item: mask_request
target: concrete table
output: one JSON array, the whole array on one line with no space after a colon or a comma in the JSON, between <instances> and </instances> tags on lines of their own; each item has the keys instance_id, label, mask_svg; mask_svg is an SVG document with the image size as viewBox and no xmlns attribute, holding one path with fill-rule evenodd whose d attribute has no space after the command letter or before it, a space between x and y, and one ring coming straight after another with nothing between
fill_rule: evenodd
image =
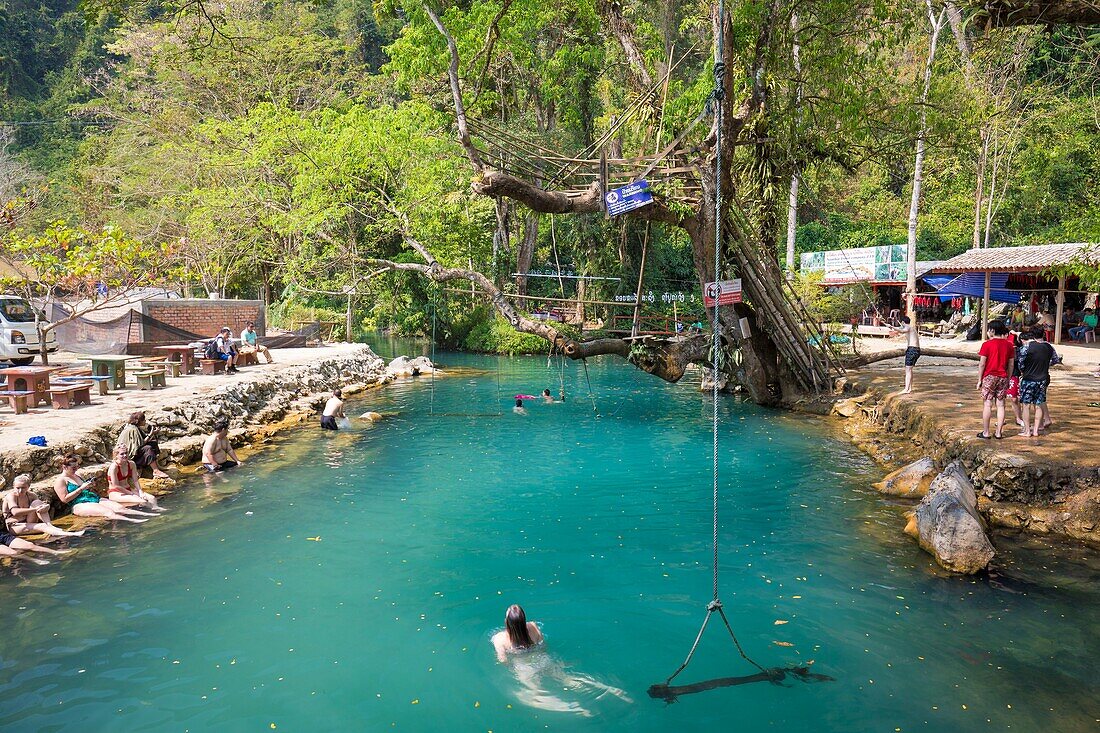
<instances>
[{"instance_id":1,"label":"concrete table","mask_svg":"<svg viewBox=\"0 0 1100 733\"><path fill-rule=\"evenodd\" d=\"M94 355L83 357L90 362L93 376L111 376L111 384L117 389L124 389L126 385L126 362L140 357L121 355Z\"/></svg>"},{"instance_id":2,"label":"concrete table","mask_svg":"<svg viewBox=\"0 0 1100 733\"><path fill-rule=\"evenodd\" d=\"M15 366L0 370L0 375L4 375L7 379L7 391L28 391L35 392L31 401L36 408L42 402L51 404L50 389L50 375L63 367L41 366Z\"/></svg>"},{"instance_id":3,"label":"concrete table","mask_svg":"<svg viewBox=\"0 0 1100 733\"><path fill-rule=\"evenodd\" d=\"M157 351L162 351L166 353L166 361L176 361L174 357L178 355L183 374L188 375L195 373L194 347L188 344L180 344L178 345L167 345L153 347Z\"/></svg>"}]
</instances>

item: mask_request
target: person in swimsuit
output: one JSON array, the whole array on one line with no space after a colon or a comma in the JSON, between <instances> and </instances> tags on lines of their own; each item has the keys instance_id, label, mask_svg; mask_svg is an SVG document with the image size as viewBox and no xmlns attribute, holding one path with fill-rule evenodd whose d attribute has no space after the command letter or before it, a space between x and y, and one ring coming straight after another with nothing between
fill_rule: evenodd
<instances>
[{"instance_id":1,"label":"person in swimsuit","mask_svg":"<svg viewBox=\"0 0 1100 733\"><path fill-rule=\"evenodd\" d=\"M505 629L492 636L492 641L499 662L506 662L508 654L520 652L530 649L543 642L543 637L535 622L527 622L524 610L518 605L514 604L507 609L505 621Z\"/></svg>"},{"instance_id":2,"label":"person in swimsuit","mask_svg":"<svg viewBox=\"0 0 1100 733\"><path fill-rule=\"evenodd\" d=\"M81 461L80 456L70 453L62 458L62 472L56 480L54 490L59 500L64 504L68 505L75 516L86 517L100 517L137 523L147 521L147 519L135 519L134 516L151 517L156 515L129 508L108 499L102 499L92 488L93 480L86 481L76 473Z\"/></svg>"},{"instance_id":3,"label":"person in swimsuit","mask_svg":"<svg viewBox=\"0 0 1100 733\"><path fill-rule=\"evenodd\" d=\"M516 398L515 402L515 406L513 408L514 413L522 415L526 415L527 413L521 398Z\"/></svg>"},{"instance_id":4,"label":"person in swimsuit","mask_svg":"<svg viewBox=\"0 0 1100 733\"><path fill-rule=\"evenodd\" d=\"M133 507L138 506L156 511L167 511L159 506L155 497L141 489L138 469L136 463L129 458L127 447L121 444L116 447L115 459L108 468L107 475L109 488L108 493L109 499L127 507Z\"/></svg>"},{"instance_id":5,"label":"person in swimsuit","mask_svg":"<svg viewBox=\"0 0 1100 733\"><path fill-rule=\"evenodd\" d=\"M31 480L30 474L19 474L13 481L13 489L4 496L2 507L5 531L11 534L16 535L43 533L52 536L83 536L84 530L72 532L64 530L53 525L50 520L50 508L48 504L32 496L29 491Z\"/></svg>"},{"instance_id":6,"label":"person in swimsuit","mask_svg":"<svg viewBox=\"0 0 1100 733\"><path fill-rule=\"evenodd\" d=\"M901 325L897 328L890 328L891 335L902 334L907 337L907 345L904 362L905 368L905 385L900 394L908 394L912 392L912 381L914 368L921 355L919 336L919 329L911 323L911 319L907 316L901 316L900 321Z\"/></svg>"},{"instance_id":7,"label":"person in swimsuit","mask_svg":"<svg viewBox=\"0 0 1100 733\"><path fill-rule=\"evenodd\" d=\"M336 389L324 407L321 419L321 428L328 430L338 430L338 420L345 417L344 410L344 403L342 399L342 390Z\"/></svg>"},{"instance_id":8,"label":"person in swimsuit","mask_svg":"<svg viewBox=\"0 0 1100 733\"><path fill-rule=\"evenodd\" d=\"M214 423L214 433L204 442L202 457L204 467L211 473L223 471L240 465L242 461L236 455L228 438L228 431L229 425L228 420L222 418Z\"/></svg>"},{"instance_id":9,"label":"person in swimsuit","mask_svg":"<svg viewBox=\"0 0 1100 733\"><path fill-rule=\"evenodd\" d=\"M29 542L6 531L0 531L0 557L17 557L23 552L39 552L57 556L66 554L72 550L56 550ZM34 558L26 558L38 564L48 564L48 562Z\"/></svg>"}]
</instances>

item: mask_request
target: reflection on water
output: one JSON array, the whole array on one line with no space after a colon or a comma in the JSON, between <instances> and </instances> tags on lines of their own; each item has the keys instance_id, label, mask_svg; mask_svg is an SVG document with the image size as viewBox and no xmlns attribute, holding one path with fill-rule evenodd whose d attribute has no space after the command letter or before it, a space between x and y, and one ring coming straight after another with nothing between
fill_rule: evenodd
<instances>
[{"instance_id":1,"label":"reflection on water","mask_svg":"<svg viewBox=\"0 0 1100 733\"><path fill-rule=\"evenodd\" d=\"M645 694L684 659L711 594L710 401L692 385L667 385L615 360L591 360L588 380L581 365L442 353L439 362L486 372L435 380L404 380L351 401L349 414L377 411L387 419L330 434L311 421L279 437L235 471L194 479L163 501L173 511L138 527L104 527L72 545L80 551L45 568L20 566L0 579L0 730L219 731L291 730L622 731L641 733L702 729L850 731L1094 731L1097 726L1100 576L1095 554L1061 540L997 537L996 571L988 578L946 578L902 531L902 507L865 488L880 473L859 451L832 438L827 421L722 400L721 593L726 613L748 655L765 667L805 666L837 681L826 684L740 685L684 696L672 707ZM501 666L485 640L510 602L536 609L551 646ZM678 685L753 674L722 632L711 628ZM556 393L560 382L568 398L562 405L531 401L522 419L511 412L513 394Z\"/></svg>"}]
</instances>

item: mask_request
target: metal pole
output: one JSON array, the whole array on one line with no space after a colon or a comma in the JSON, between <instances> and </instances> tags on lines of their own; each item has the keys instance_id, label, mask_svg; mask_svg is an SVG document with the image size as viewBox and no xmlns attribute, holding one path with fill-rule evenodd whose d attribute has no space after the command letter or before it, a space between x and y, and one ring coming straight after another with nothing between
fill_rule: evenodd
<instances>
[{"instance_id":1,"label":"metal pole","mask_svg":"<svg viewBox=\"0 0 1100 733\"><path fill-rule=\"evenodd\" d=\"M990 301L991 279L991 272L986 270L985 274L983 299L981 316L982 328L980 339L984 339L988 329Z\"/></svg>"}]
</instances>

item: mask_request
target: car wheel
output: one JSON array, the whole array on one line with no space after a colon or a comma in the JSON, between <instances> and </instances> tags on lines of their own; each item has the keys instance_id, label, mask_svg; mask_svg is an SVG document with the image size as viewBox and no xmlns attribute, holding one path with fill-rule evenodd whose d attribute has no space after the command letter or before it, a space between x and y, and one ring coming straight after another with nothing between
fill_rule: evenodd
<instances>
[{"instance_id":1,"label":"car wheel","mask_svg":"<svg viewBox=\"0 0 1100 733\"><path fill-rule=\"evenodd\" d=\"M28 366L34 361L34 357L27 357L23 358L16 358L10 359L11 363L16 366Z\"/></svg>"}]
</instances>

